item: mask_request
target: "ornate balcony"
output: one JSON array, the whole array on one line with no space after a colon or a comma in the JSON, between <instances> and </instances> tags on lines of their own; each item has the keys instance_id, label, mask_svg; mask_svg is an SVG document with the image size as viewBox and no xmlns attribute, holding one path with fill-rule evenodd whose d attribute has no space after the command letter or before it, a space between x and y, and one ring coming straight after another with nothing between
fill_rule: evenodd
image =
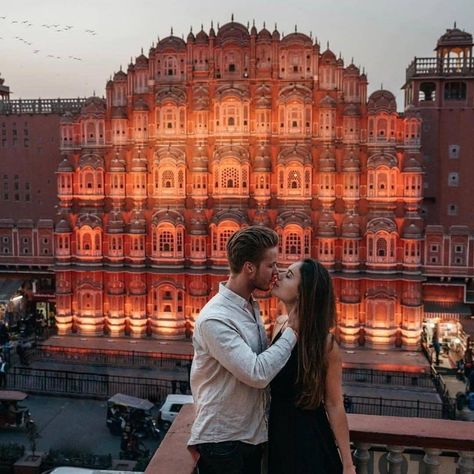
<instances>
[{"instance_id":1,"label":"ornate balcony","mask_svg":"<svg viewBox=\"0 0 474 474\"><path fill-rule=\"evenodd\" d=\"M348 414L351 441L355 449L354 458L358 474L381 473L422 472L426 474L472 474L474 470L474 439L472 435L472 422L453 421L417 418L389 417ZM198 457L197 452L187 448L186 444L189 438L194 416L194 406L185 405L174 422L146 470L144 474L195 474Z\"/></svg>"},{"instance_id":2,"label":"ornate balcony","mask_svg":"<svg viewBox=\"0 0 474 474\"><path fill-rule=\"evenodd\" d=\"M430 77L451 75L456 76L474 75L474 58L440 58L433 57L429 58L415 58L408 68L406 70L406 81L408 81L415 77L425 76Z\"/></svg>"}]
</instances>

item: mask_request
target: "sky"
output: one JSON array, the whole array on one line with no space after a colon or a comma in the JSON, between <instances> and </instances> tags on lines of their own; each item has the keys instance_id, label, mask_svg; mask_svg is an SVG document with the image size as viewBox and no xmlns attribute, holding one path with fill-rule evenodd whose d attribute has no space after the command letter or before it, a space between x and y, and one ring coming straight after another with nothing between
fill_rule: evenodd
<instances>
[{"instance_id":1,"label":"sky","mask_svg":"<svg viewBox=\"0 0 474 474\"><path fill-rule=\"evenodd\" d=\"M474 0L266 0L177 0L166 2L162 0L137 0L126 2L122 0L0 0L0 75L12 91L11 98L66 98L105 95L105 83L121 66L126 70L131 58L138 56L143 48L145 55L156 38L169 36L172 26L175 35L187 37L191 26L196 34L203 24L207 32L213 19L215 28L230 21L232 13L235 20L245 25L254 21L259 30L265 21L268 30L272 31L276 22L279 32L287 34L297 30L318 38L323 51L329 41L330 49L337 54L341 53L347 66L354 58L354 64L365 68L369 82L369 93L382 87L392 91L397 98L399 110L403 110L403 93L400 89L404 82L406 68L415 57L431 57L438 38L457 21L458 28L474 33Z\"/></svg>"}]
</instances>

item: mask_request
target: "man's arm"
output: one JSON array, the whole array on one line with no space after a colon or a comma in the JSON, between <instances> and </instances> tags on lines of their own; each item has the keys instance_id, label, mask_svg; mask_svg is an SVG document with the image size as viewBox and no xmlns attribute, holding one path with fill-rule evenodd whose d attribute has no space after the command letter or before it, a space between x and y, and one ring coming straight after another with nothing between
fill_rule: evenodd
<instances>
[{"instance_id":1,"label":"man's arm","mask_svg":"<svg viewBox=\"0 0 474 474\"><path fill-rule=\"evenodd\" d=\"M297 341L295 333L292 329L287 328L279 339L273 345L263 352L257 355L248 345L236 330L221 320L208 318L201 323L199 329L203 342L211 356L243 383L256 388L265 388L287 362Z\"/></svg>"}]
</instances>

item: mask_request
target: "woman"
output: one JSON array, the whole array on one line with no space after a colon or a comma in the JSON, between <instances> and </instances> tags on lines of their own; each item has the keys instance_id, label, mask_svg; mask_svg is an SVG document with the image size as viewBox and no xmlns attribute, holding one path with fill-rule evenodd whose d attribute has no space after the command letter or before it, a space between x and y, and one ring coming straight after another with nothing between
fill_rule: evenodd
<instances>
[{"instance_id":1,"label":"woman","mask_svg":"<svg viewBox=\"0 0 474 474\"><path fill-rule=\"evenodd\" d=\"M343 403L342 384L342 368L340 351L330 330L335 325L335 303L331 279L326 269L316 261L309 259L292 264L287 271L281 273L272 290L272 294L280 299L285 305L293 327L297 327L298 341L287 364L271 383L271 402L269 424L269 474L355 474L350 449L348 425ZM277 322L280 330L285 326L280 317ZM280 335L275 334L274 341Z\"/></svg>"}]
</instances>

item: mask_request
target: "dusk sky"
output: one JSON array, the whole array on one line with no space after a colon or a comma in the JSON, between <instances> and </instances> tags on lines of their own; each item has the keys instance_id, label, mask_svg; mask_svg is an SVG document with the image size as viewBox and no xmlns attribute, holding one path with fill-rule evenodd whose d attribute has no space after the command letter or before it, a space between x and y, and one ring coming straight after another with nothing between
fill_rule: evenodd
<instances>
[{"instance_id":1,"label":"dusk sky","mask_svg":"<svg viewBox=\"0 0 474 474\"><path fill-rule=\"evenodd\" d=\"M403 93L400 89L404 82L405 70L414 57L431 57L438 38L457 21L457 27L474 33L474 0L274 0L264 2L256 0L221 1L213 0L186 0L166 2L157 0L136 0L132 2L105 0L14 0L0 2L0 74L11 88L13 98L45 98L89 96L95 91L98 96L104 95L106 80L122 66L126 70L131 57L139 56L142 46L146 55L153 41L169 35L172 26L176 35L186 37L192 25L194 34L198 32L202 23L207 32L213 19L215 28L230 21L232 12L236 21L246 24L254 20L259 30L265 21L268 30L272 31L276 22L280 33L294 32L296 23L299 32L316 35L324 51L328 40L331 48L337 55L341 52L347 66L353 56L355 64L365 68L369 81L369 93L383 86L397 96L400 110L403 106Z\"/></svg>"}]
</instances>

